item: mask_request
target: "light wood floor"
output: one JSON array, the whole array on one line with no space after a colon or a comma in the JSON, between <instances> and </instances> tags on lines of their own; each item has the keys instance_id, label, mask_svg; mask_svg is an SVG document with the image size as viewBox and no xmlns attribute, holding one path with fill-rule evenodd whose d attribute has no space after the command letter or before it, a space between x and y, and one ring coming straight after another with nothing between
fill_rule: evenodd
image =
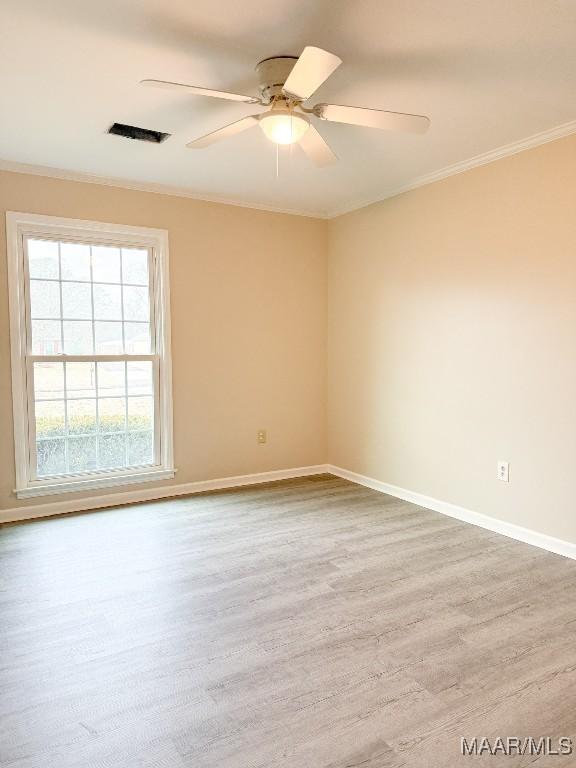
<instances>
[{"instance_id":1,"label":"light wood floor","mask_svg":"<svg viewBox=\"0 0 576 768\"><path fill-rule=\"evenodd\" d=\"M21 768L366 768L439 766L562 766L574 764L575 757L460 757L460 738L508 736L576 736L576 563L330 476L304 479L4 527L0 533L0 765Z\"/></svg>"}]
</instances>

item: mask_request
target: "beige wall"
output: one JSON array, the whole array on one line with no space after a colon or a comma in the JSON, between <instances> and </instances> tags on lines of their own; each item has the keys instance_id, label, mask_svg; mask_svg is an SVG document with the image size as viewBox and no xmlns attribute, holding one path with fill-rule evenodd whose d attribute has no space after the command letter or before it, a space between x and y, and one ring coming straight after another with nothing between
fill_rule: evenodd
<instances>
[{"instance_id":1,"label":"beige wall","mask_svg":"<svg viewBox=\"0 0 576 768\"><path fill-rule=\"evenodd\" d=\"M162 228L169 230L171 295L176 479L178 483L315 464L325 460L325 314L326 222L303 217L278 214L155 194L13 173L0 173L0 508L54 501L55 497L17 502L13 494L14 472L9 351L5 223L4 211L13 210ZM256 445L256 430L268 429L268 445Z\"/></svg>"},{"instance_id":2,"label":"beige wall","mask_svg":"<svg viewBox=\"0 0 576 768\"><path fill-rule=\"evenodd\" d=\"M4 210L17 210L169 229L170 238L176 466L178 483L327 462L420 493L576 543L576 247L576 136L533 149L327 222L123 189L0 172L0 248L5 251ZM10 389L6 260L0 257L0 508L15 506ZM511 483L496 481L496 462L510 460ZM261 427L269 430L269 444L257 446L254 433ZM326 370L326 311L328 318L328 365Z\"/></svg>"},{"instance_id":3,"label":"beige wall","mask_svg":"<svg viewBox=\"0 0 576 768\"><path fill-rule=\"evenodd\" d=\"M347 469L576 543L576 137L570 137L462 174L338 218L329 224L329 352L328 383L329 461ZM510 461L511 480L508 485L496 480L496 466L499 459Z\"/></svg>"}]
</instances>

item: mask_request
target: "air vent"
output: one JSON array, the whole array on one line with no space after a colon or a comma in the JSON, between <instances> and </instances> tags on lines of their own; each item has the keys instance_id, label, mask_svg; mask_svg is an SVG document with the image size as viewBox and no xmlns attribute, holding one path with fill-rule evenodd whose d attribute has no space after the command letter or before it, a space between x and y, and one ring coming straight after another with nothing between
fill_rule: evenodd
<instances>
[{"instance_id":1,"label":"air vent","mask_svg":"<svg viewBox=\"0 0 576 768\"><path fill-rule=\"evenodd\" d=\"M171 134L119 123L115 123L109 128L108 133L128 138L134 140L156 143L161 143L167 139Z\"/></svg>"}]
</instances>

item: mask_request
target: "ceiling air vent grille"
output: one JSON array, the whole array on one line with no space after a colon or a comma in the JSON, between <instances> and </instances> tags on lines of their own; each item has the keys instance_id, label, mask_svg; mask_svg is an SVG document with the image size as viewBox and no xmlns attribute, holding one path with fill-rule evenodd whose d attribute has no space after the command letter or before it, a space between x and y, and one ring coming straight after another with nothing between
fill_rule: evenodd
<instances>
[{"instance_id":1,"label":"ceiling air vent grille","mask_svg":"<svg viewBox=\"0 0 576 768\"><path fill-rule=\"evenodd\" d=\"M161 143L167 139L171 134L118 123L114 123L109 129L107 133L124 137L135 140L156 143Z\"/></svg>"}]
</instances>

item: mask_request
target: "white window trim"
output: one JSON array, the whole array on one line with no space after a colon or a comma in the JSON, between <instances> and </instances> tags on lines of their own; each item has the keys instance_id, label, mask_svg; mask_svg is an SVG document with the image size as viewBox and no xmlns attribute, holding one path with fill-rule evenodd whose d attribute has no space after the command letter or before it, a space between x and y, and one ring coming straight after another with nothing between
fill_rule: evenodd
<instances>
[{"instance_id":1,"label":"white window trim","mask_svg":"<svg viewBox=\"0 0 576 768\"><path fill-rule=\"evenodd\" d=\"M6 212L12 380L16 483L15 493L18 499L94 489L173 478L175 474L173 459L172 379L169 288L168 235L166 230L130 226L17 212ZM153 273L150 277L154 284L155 348L160 360L157 387L157 427L161 430L159 464L146 468L95 471L51 479L31 480L30 473L29 389L27 385L27 337L28 325L25 295L24 237L31 235L58 238L97 239L101 242L140 246L152 249ZM55 359L70 360L73 356L58 355Z\"/></svg>"}]
</instances>

